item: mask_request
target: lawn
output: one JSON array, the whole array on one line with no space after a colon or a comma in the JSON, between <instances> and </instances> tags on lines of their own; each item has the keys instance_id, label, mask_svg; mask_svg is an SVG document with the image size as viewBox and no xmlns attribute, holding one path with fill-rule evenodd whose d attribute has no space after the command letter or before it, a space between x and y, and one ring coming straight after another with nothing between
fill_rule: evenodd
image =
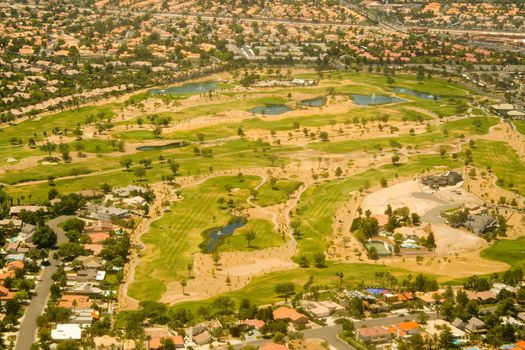
<instances>
[{"instance_id":1,"label":"lawn","mask_svg":"<svg viewBox=\"0 0 525 350\"><path fill-rule=\"evenodd\" d=\"M388 165L370 169L350 177L321 183L309 188L301 197L296 214L292 220L299 222L299 231L303 238L298 241L299 255L304 255L311 259L312 255L326 251L330 244L329 238L332 233L332 222L337 209L350 199L351 193L363 187L377 185L381 178L390 179L400 177L418 175L436 167L454 168L462 165L449 158L442 158L438 156L418 156L410 158L408 163L396 166Z\"/></svg>"},{"instance_id":2,"label":"lawn","mask_svg":"<svg viewBox=\"0 0 525 350\"><path fill-rule=\"evenodd\" d=\"M490 167L491 171L497 176L499 186L513 191L517 191L520 195L525 195L525 164L511 147L506 142L501 142L478 140L475 146L472 150L474 164L478 167L487 169Z\"/></svg>"},{"instance_id":3,"label":"lawn","mask_svg":"<svg viewBox=\"0 0 525 350\"><path fill-rule=\"evenodd\" d=\"M512 123L514 124L518 132L522 134L523 135L525 135L525 121L521 120L514 120Z\"/></svg>"},{"instance_id":4,"label":"lawn","mask_svg":"<svg viewBox=\"0 0 525 350\"><path fill-rule=\"evenodd\" d=\"M512 268L522 268L525 264L525 237L520 237L514 240L504 239L497 242L493 245L487 248L481 252L481 257L488 259L499 261L509 264Z\"/></svg>"},{"instance_id":5,"label":"lawn","mask_svg":"<svg viewBox=\"0 0 525 350\"><path fill-rule=\"evenodd\" d=\"M259 188L257 195L253 202L263 207L269 206L285 202L293 192L294 192L300 187L301 183L297 181L281 179L277 179L275 185L274 183L273 189L269 181Z\"/></svg>"},{"instance_id":6,"label":"lawn","mask_svg":"<svg viewBox=\"0 0 525 350\"><path fill-rule=\"evenodd\" d=\"M221 252L230 251L245 251L262 249L279 246L286 242L289 238L276 232L273 223L267 220L257 219L249 219L246 225L239 229L235 230L234 234L223 239L222 243L217 247L217 251ZM244 235L246 231L251 231L255 233L256 237L250 244L249 247Z\"/></svg>"},{"instance_id":7,"label":"lawn","mask_svg":"<svg viewBox=\"0 0 525 350\"><path fill-rule=\"evenodd\" d=\"M202 234L207 229L226 225L234 217L226 211L226 207L221 208L218 199L222 197L228 200L233 200L236 206L247 206L246 200L250 195L250 190L260 182L260 178L247 176L242 181L237 177L219 177L213 178L200 185L182 190L182 200L171 203L171 212L166 212L163 217L152 224L149 231L142 235L141 240L147 245L147 249L141 254L141 260L136 270L135 281L129 288L129 295L139 300L157 300L161 297L167 283L184 278L187 272L186 267L192 259L192 253L200 251L199 245L205 239ZM236 189L228 192L226 186ZM259 231L262 239L263 233Z\"/></svg>"}]
</instances>

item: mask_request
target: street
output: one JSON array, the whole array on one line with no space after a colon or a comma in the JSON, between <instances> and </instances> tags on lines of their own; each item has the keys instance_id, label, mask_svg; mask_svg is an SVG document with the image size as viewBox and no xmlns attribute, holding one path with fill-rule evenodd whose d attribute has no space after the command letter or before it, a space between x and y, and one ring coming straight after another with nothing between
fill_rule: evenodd
<instances>
[{"instance_id":1,"label":"street","mask_svg":"<svg viewBox=\"0 0 525 350\"><path fill-rule=\"evenodd\" d=\"M35 341L37 328L36 319L43 314L50 292L50 288L53 283L52 276L57 270L60 262L52 258L56 250L51 250L49 256L50 265L43 267L38 284L35 290L36 295L34 295L26 309L20 326L16 342L15 350L28 350ZM57 246L68 241L64 231L57 225L71 217L65 216L61 216L46 222L54 230L57 235Z\"/></svg>"}]
</instances>

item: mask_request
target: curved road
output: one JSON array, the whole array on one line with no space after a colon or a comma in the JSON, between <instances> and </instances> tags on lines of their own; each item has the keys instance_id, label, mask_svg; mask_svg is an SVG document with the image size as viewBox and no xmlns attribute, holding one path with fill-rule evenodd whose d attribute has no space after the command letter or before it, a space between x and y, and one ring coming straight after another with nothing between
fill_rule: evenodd
<instances>
[{"instance_id":1,"label":"curved road","mask_svg":"<svg viewBox=\"0 0 525 350\"><path fill-rule=\"evenodd\" d=\"M49 257L50 265L43 267L38 284L35 290L36 293L30 301L25 311L19 330L16 342L15 350L28 350L35 341L36 337L37 326L36 322L37 318L43 314L50 292L50 288L53 283L52 276L57 270L60 265L59 261L53 259L53 255L56 250L50 250ZM47 222L47 225L53 229L57 235L57 245L64 243L68 241L64 231L57 225L60 223L72 217L73 216L61 216Z\"/></svg>"}]
</instances>

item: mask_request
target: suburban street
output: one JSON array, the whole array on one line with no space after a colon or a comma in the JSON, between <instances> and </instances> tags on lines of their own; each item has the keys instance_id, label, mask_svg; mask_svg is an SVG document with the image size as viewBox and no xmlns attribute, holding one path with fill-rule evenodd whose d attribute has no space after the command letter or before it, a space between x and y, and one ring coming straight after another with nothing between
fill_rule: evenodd
<instances>
[{"instance_id":1,"label":"suburban street","mask_svg":"<svg viewBox=\"0 0 525 350\"><path fill-rule=\"evenodd\" d=\"M338 334L342 331L342 325L332 325L302 331L305 338L314 338L321 339L329 343L334 348L338 350L356 350L354 347L346 343L338 338ZM362 320L354 320L354 324L356 328L366 327L383 326L393 325L402 322L410 320L415 320L418 318L418 314L412 314L404 316L396 316ZM246 346L260 346L270 341L267 339L260 339L233 345L236 350ZM434 312L426 312L430 320L436 319L438 313ZM226 349L226 347L222 347L221 349Z\"/></svg>"},{"instance_id":2,"label":"suburban street","mask_svg":"<svg viewBox=\"0 0 525 350\"><path fill-rule=\"evenodd\" d=\"M56 250L52 250L49 254L49 259L50 265L43 267L33 298L29 302L20 326L16 342L15 350L28 350L35 341L37 328L36 322L37 318L43 314L50 292L50 288L53 283L52 275L58 270L59 262L52 257ZM57 245L67 242L67 238L64 231L57 225L71 217L65 216L61 216L46 222L57 234Z\"/></svg>"}]
</instances>

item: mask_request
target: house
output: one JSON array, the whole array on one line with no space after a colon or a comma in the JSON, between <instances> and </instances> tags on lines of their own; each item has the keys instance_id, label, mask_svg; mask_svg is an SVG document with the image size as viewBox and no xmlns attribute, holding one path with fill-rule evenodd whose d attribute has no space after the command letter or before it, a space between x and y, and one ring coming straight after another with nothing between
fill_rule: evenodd
<instances>
[{"instance_id":1,"label":"house","mask_svg":"<svg viewBox=\"0 0 525 350\"><path fill-rule=\"evenodd\" d=\"M378 343L383 343L387 342L391 340L392 336L391 332L387 329L383 327L366 327L356 330L356 336L357 340L365 342Z\"/></svg>"},{"instance_id":2,"label":"house","mask_svg":"<svg viewBox=\"0 0 525 350\"><path fill-rule=\"evenodd\" d=\"M10 207L10 215L19 215L21 211L36 212L40 211L47 212L47 207L43 206L32 205L29 205L25 206L14 206Z\"/></svg>"},{"instance_id":3,"label":"house","mask_svg":"<svg viewBox=\"0 0 525 350\"><path fill-rule=\"evenodd\" d=\"M448 327L450 331L455 339L464 339L468 338L467 334L462 330L454 325L443 320L429 320L425 326L425 332L429 335L434 337L434 336L438 337L444 327Z\"/></svg>"},{"instance_id":4,"label":"house","mask_svg":"<svg viewBox=\"0 0 525 350\"><path fill-rule=\"evenodd\" d=\"M440 187L450 186L454 186L463 181L462 175L459 172L451 171L443 175L431 175L424 177L421 181L422 184L431 188L436 189Z\"/></svg>"},{"instance_id":5,"label":"house","mask_svg":"<svg viewBox=\"0 0 525 350\"><path fill-rule=\"evenodd\" d=\"M194 342L198 345L203 345L211 343L212 339L211 335L210 334L207 330L204 331L199 333L195 335L195 333L192 337L193 342Z\"/></svg>"},{"instance_id":6,"label":"house","mask_svg":"<svg viewBox=\"0 0 525 350\"><path fill-rule=\"evenodd\" d=\"M238 321L237 324L239 326L246 326L250 328L254 328L258 330L259 330L266 324L264 321L255 319L249 319L251 320L246 320Z\"/></svg>"},{"instance_id":7,"label":"house","mask_svg":"<svg viewBox=\"0 0 525 350\"><path fill-rule=\"evenodd\" d=\"M103 220L110 221L116 219L122 219L128 216L129 214L127 210L110 206L106 207L92 203L88 203L86 206L86 217L97 220Z\"/></svg>"},{"instance_id":8,"label":"house","mask_svg":"<svg viewBox=\"0 0 525 350\"><path fill-rule=\"evenodd\" d=\"M82 330L79 324L57 324L55 329L51 330L51 337L54 341L69 340L81 340L82 336Z\"/></svg>"},{"instance_id":9,"label":"house","mask_svg":"<svg viewBox=\"0 0 525 350\"><path fill-rule=\"evenodd\" d=\"M475 317L471 317L473 318L470 318L465 327L465 330L470 333L482 333L486 332L485 323L481 320Z\"/></svg>"},{"instance_id":10,"label":"house","mask_svg":"<svg viewBox=\"0 0 525 350\"><path fill-rule=\"evenodd\" d=\"M455 318L451 324L453 326L459 329L464 331L466 326L464 322L460 319L459 318Z\"/></svg>"},{"instance_id":11,"label":"house","mask_svg":"<svg viewBox=\"0 0 525 350\"><path fill-rule=\"evenodd\" d=\"M516 107L512 104L504 103L503 104L499 104L491 105L491 110L501 117L505 117L509 111L516 109L514 108Z\"/></svg>"},{"instance_id":12,"label":"house","mask_svg":"<svg viewBox=\"0 0 525 350\"><path fill-rule=\"evenodd\" d=\"M279 320L281 319L285 320L289 320L297 324L304 324L308 323L308 318L304 315L300 313L293 309L283 306L273 311L273 316L275 320Z\"/></svg>"},{"instance_id":13,"label":"house","mask_svg":"<svg viewBox=\"0 0 525 350\"><path fill-rule=\"evenodd\" d=\"M14 298L14 292L12 292L8 289L2 285L0 285L0 300L10 300Z\"/></svg>"},{"instance_id":14,"label":"house","mask_svg":"<svg viewBox=\"0 0 525 350\"><path fill-rule=\"evenodd\" d=\"M90 308L92 304L90 301L89 296L83 295L78 295L73 294L69 295L63 295L60 300L58 304L59 308L60 307L71 309L86 309Z\"/></svg>"},{"instance_id":15,"label":"house","mask_svg":"<svg viewBox=\"0 0 525 350\"><path fill-rule=\"evenodd\" d=\"M146 188L141 186L129 185L125 187L115 188L112 192L116 195L120 197L128 197L132 195L134 193L143 194L141 193L145 193L149 190Z\"/></svg>"},{"instance_id":16,"label":"house","mask_svg":"<svg viewBox=\"0 0 525 350\"><path fill-rule=\"evenodd\" d=\"M469 230L477 234L482 234L496 227L498 223L495 218L488 214L479 214L475 215L469 214L465 223L465 227Z\"/></svg>"},{"instance_id":17,"label":"house","mask_svg":"<svg viewBox=\"0 0 525 350\"><path fill-rule=\"evenodd\" d=\"M163 340L167 339L171 339L176 348L183 348L185 347L184 338L179 335L175 335L177 336L160 337L156 337L149 340L147 345L148 345L147 349L150 350L161 349Z\"/></svg>"},{"instance_id":18,"label":"house","mask_svg":"<svg viewBox=\"0 0 525 350\"><path fill-rule=\"evenodd\" d=\"M413 321L406 321L408 322L403 322L396 325L390 328L390 331L394 336L399 337L408 337L420 333L420 327L418 323Z\"/></svg>"},{"instance_id":19,"label":"house","mask_svg":"<svg viewBox=\"0 0 525 350\"><path fill-rule=\"evenodd\" d=\"M318 318L325 318L329 316L330 316L330 309L327 307L318 302L310 301L308 301L303 303L306 309L313 317Z\"/></svg>"}]
</instances>

